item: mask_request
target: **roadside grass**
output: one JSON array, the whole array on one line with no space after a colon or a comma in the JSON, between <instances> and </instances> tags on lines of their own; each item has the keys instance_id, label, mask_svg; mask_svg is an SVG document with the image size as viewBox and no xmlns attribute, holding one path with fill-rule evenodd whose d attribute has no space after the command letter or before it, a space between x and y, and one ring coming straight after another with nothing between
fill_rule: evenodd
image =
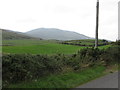
<instances>
[{"instance_id":1,"label":"roadside grass","mask_svg":"<svg viewBox=\"0 0 120 90\"><path fill-rule=\"evenodd\" d=\"M105 67L103 66L96 66L94 67L88 68L82 71L75 72L71 72L59 74L53 74L45 77L41 77L40 79L32 81L33 82L24 82L17 84L12 84L7 87L10 88L74 88L80 85L96 78L104 75Z\"/></svg>"},{"instance_id":2,"label":"roadside grass","mask_svg":"<svg viewBox=\"0 0 120 90\"><path fill-rule=\"evenodd\" d=\"M119 64L118 63L114 63L114 62L110 65L109 65L105 71L106 74L110 73L117 72L120 70Z\"/></svg>"}]
</instances>

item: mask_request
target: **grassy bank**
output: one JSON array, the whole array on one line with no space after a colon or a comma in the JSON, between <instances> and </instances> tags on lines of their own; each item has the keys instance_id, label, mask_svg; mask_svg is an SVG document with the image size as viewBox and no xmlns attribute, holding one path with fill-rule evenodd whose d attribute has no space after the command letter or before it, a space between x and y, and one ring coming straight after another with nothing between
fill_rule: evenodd
<instances>
[{"instance_id":1,"label":"grassy bank","mask_svg":"<svg viewBox=\"0 0 120 90\"><path fill-rule=\"evenodd\" d=\"M35 80L31 82L24 82L19 84L15 84L9 85L9 88L73 88L80 85L81 84L82 84L96 78L101 76L104 75L105 67L103 66L95 66L97 67L88 68L80 72L81 71L76 72L72 72L60 74L47 76L48 77L41 78L37 80Z\"/></svg>"},{"instance_id":2,"label":"grassy bank","mask_svg":"<svg viewBox=\"0 0 120 90\"><path fill-rule=\"evenodd\" d=\"M117 64L113 64L108 67L107 68L103 66L97 66L89 68L84 69L86 70L75 72L71 72L53 75L52 73L50 76L43 77L30 82L24 82L17 84L13 84L9 85L8 89L9 88L74 88L81 85L82 84L87 83L87 82L103 76L107 74L112 73L118 71L118 69L119 65Z\"/></svg>"}]
</instances>

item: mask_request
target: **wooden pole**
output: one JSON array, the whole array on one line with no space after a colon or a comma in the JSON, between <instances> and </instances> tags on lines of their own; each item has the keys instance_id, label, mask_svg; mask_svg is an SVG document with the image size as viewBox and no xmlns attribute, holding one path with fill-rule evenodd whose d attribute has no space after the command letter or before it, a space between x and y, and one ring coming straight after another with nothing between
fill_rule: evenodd
<instances>
[{"instance_id":1,"label":"wooden pole","mask_svg":"<svg viewBox=\"0 0 120 90\"><path fill-rule=\"evenodd\" d=\"M95 38L96 36L95 43L95 48L98 48L98 33L99 21L99 0L97 0L96 13L96 33Z\"/></svg>"}]
</instances>

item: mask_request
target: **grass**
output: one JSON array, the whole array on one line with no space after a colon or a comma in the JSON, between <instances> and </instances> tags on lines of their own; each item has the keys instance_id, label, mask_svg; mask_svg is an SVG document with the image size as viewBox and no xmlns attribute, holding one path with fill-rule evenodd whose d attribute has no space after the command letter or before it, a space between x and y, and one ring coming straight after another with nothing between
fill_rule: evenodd
<instances>
[{"instance_id":1,"label":"grass","mask_svg":"<svg viewBox=\"0 0 120 90\"><path fill-rule=\"evenodd\" d=\"M4 44L3 49L3 53L14 53L21 54L25 53L36 54L54 54L58 53L67 54L71 54L75 53L79 50L83 48L86 48L81 46L68 45L60 44L55 41L43 40L3 40L3 46ZM105 46L101 46L100 49L105 48L107 48L111 45L107 45Z\"/></svg>"},{"instance_id":2,"label":"grass","mask_svg":"<svg viewBox=\"0 0 120 90\"><path fill-rule=\"evenodd\" d=\"M97 48L102 49L106 49L112 46L110 45L103 45L105 46L100 46Z\"/></svg>"},{"instance_id":3,"label":"grass","mask_svg":"<svg viewBox=\"0 0 120 90\"><path fill-rule=\"evenodd\" d=\"M50 44L38 45L30 45L26 46L28 45L24 46L4 46L3 49L3 53L24 53L39 54L54 54L59 53L68 54L75 53L80 49L85 47L72 46L70 45L53 44L49 43Z\"/></svg>"},{"instance_id":4,"label":"grass","mask_svg":"<svg viewBox=\"0 0 120 90\"><path fill-rule=\"evenodd\" d=\"M49 76L42 78L39 79L31 82L25 82L17 84L13 84L8 87L9 88L72 88L76 87L80 85L96 78L102 76L104 71L105 71L105 67L103 66L96 66L98 67L87 68L86 70L79 72L72 72L61 74L53 75L53 74Z\"/></svg>"},{"instance_id":5,"label":"grass","mask_svg":"<svg viewBox=\"0 0 120 90\"><path fill-rule=\"evenodd\" d=\"M20 40L4 40L2 41L3 45L8 45L15 46L19 46L23 45L21 46L30 45L36 45L43 44L52 43L56 43L58 41L52 40L41 40L33 39L29 39L27 40L24 39Z\"/></svg>"}]
</instances>

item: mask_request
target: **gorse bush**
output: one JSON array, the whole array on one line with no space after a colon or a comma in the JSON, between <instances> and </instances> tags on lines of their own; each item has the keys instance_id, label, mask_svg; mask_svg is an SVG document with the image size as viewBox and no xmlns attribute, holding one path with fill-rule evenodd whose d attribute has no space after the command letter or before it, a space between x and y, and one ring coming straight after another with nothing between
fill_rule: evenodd
<instances>
[{"instance_id":1,"label":"gorse bush","mask_svg":"<svg viewBox=\"0 0 120 90\"><path fill-rule=\"evenodd\" d=\"M120 59L119 61L120 55L120 47L118 46L115 46L111 47L104 51L104 54L101 55L101 60L105 61L106 65L112 64L113 62L120 63Z\"/></svg>"},{"instance_id":2,"label":"gorse bush","mask_svg":"<svg viewBox=\"0 0 120 90\"><path fill-rule=\"evenodd\" d=\"M92 48L86 48L79 51L78 52L77 54L67 55L62 54L50 55L51 56L45 55L41 55L23 54L4 54L2 57L3 60L2 63L3 85L3 87L5 87L11 83L17 83L23 81L29 81L40 78L41 77L55 73L59 73L63 72L66 68L67 67L68 67L75 71L80 70L82 70L87 67L91 67L95 65L103 65L103 62L102 64L100 63L104 61L104 65L110 65L112 62L120 62L120 61L118 61L118 58L120 58L120 47L118 46L114 46L116 47L112 47L105 50L101 50Z\"/></svg>"},{"instance_id":3,"label":"gorse bush","mask_svg":"<svg viewBox=\"0 0 120 90\"><path fill-rule=\"evenodd\" d=\"M5 82L6 83L10 82L11 83L15 83L17 82L26 80L31 79L35 76L38 77L36 76L37 72L36 73L37 69L41 74L42 71L39 71L42 69L43 71L43 67L44 67L41 63L37 62L37 59L33 60L34 58L34 56L30 55L24 55L26 54L22 55L15 54L11 55L4 55L3 58L3 65L2 63L3 67L3 79Z\"/></svg>"},{"instance_id":4,"label":"gorse bush","mask_svg":"<svg viewBox=\"0 0 120 90\"><path fill-rule=\"evenodd\" d=\"M61 60L60 55L50 56L42 55L38 55L22 54L12 54L6 55L8 54L4 55L3 56L3 73L2 71L3 75L3 84L15 83L21 81L30 80L38 78L42 76L47 75L51 73L54 73L62 71L63 63L62 58Z\"/></svg>"}]
</instances>

